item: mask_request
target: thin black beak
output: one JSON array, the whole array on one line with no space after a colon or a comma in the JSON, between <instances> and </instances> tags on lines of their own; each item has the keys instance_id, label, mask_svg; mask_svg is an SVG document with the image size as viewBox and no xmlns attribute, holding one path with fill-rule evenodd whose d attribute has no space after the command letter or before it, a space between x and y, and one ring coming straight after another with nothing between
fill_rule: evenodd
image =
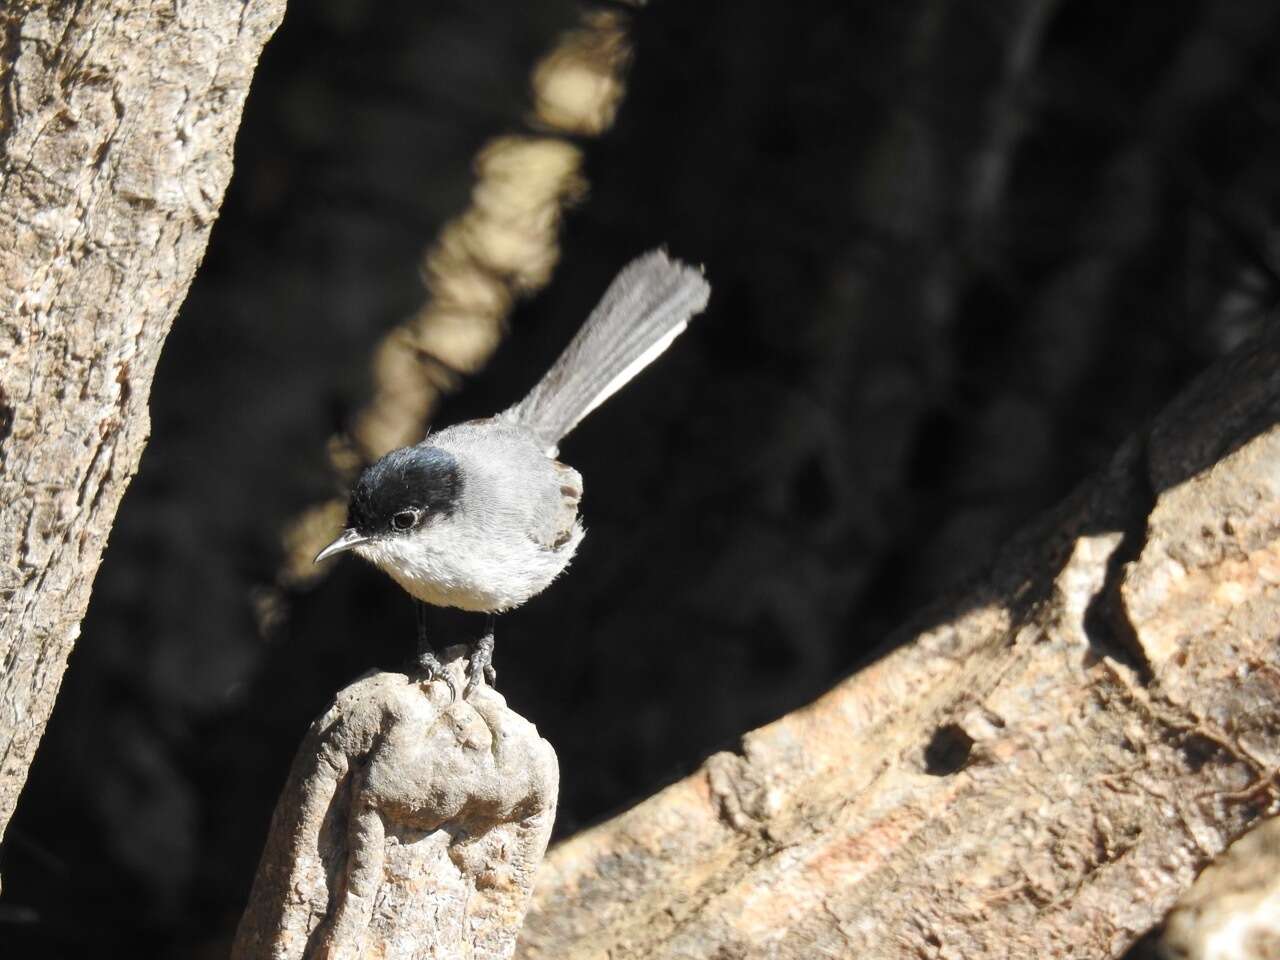
<instances>
[{"instance_id":1,"label":"thin black beak","mask_svg":"<svg viewBox=\"0 0 1280 960\"><path fill-rule=\"evenodd\" d=\"M314 559L313 563L317 563L329 557L348 550L367 541L369 537L362 535L352 528L344 529L338 537L319 552Z\"/></svg>"}]
</instances>

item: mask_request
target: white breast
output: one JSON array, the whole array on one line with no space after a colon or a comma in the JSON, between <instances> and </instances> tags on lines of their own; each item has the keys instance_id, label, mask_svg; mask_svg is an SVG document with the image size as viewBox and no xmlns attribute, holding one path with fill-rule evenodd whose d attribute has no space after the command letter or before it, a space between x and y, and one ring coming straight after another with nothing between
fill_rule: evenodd
<instances>
[{"instance_id":1,"label":"white breast","mask_svg":"<svg viewBox=\"0 0 1280 960\"><path fill-rule=\"evenodd\" d=\"M442 518L442 522L427 525L413 535L373 540L356 548L357 552L391 576L413 597L434 605L483 612L499 612L512 609L544 590L569 564L585 532L576 522L570 539L555 551L542 547L518 530L515 537Z\"/></svg>"}]
</instances>

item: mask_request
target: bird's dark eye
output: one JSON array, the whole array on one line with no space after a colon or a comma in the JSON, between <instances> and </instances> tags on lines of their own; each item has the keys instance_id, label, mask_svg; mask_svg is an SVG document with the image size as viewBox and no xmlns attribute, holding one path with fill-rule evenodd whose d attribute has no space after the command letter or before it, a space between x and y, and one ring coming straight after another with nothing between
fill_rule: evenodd
<instances>
[{"instance_id":1,"label":"bird's dark eye","mask_svg":"<svg viewBox=\"0 0 1280 960\"><path fill-rule=\"evenodd\" d=\"M406 510L397 513L392 517L391 522L392 528L398 531L402 531L410 529L415 523L417 519L417 512L410 510Z\"/></svg>"}]
</instances>

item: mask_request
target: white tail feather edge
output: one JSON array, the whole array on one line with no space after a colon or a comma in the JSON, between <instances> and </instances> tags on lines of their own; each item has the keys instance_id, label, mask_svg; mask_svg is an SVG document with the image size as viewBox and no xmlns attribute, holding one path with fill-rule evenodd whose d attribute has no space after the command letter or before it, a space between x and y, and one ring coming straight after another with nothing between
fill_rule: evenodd
<instances>
[{"instance_id":1,"label":"white tail feather edge","mask_svg":"<svg viewBox=\"0 0 1280 960\"><path fill-rule=\"evenodd\" d=\"M587 416L669 348L676 338L688 328L688 320L684 320L646 350L606 384L589 404L565 430L566 434Z\"/></svg>"},{"instance_id":2,"label":"white tail feather edge","mask_svg":"<svg viewBox=\"0 0 1280 960\"><path fill-rule=\"evenodd\" d=\"M620 272L569 345L527 397L503 415L531 429L546 446L549 455L554 456L560 440L583 419L664 352L687 327L689 320L706 306L711 288L699 270L668 258L664 251L656 250L635 259Z\"/></svg>"}]
</instances>

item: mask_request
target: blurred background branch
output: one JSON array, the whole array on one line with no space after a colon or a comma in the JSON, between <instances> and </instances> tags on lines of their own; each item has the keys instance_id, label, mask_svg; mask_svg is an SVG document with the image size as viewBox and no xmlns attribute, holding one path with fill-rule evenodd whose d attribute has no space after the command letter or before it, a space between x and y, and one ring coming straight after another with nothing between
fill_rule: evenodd
<instances>
[{"instance_id":1,"label":"blurred background branch","mask_svg":"<svg viewBox=\"0 0 1280 960\"><path fill-rule=\"evenodd\" d=\"M587 187L582 171L583 151L573 138L599 136L611 127L624 91L624 75L631 56L626 34L627 17L623 12L587 7L577 26L565 31L532 71L531 94L534 107L527 125L541 133L494 136L479 152L474 163L476 181L468 209L447 223L422 260L428 300L419 311L389 332L375 347L372 362L372 397L354 416L350 432L333 436L328 445L330 460L344 486L352 481L360 468L390 450L421 440L443 394L456 390L464 377L482 369L501 341L515 298L532 295L546 285L560 256L559 233L563 210L583 197ZM312 565L314 554L340 530L345 514L345 496L310 508L286 530L284 582L293 586L313 580L328 568Z\"/></svg>"}]
</instances>

